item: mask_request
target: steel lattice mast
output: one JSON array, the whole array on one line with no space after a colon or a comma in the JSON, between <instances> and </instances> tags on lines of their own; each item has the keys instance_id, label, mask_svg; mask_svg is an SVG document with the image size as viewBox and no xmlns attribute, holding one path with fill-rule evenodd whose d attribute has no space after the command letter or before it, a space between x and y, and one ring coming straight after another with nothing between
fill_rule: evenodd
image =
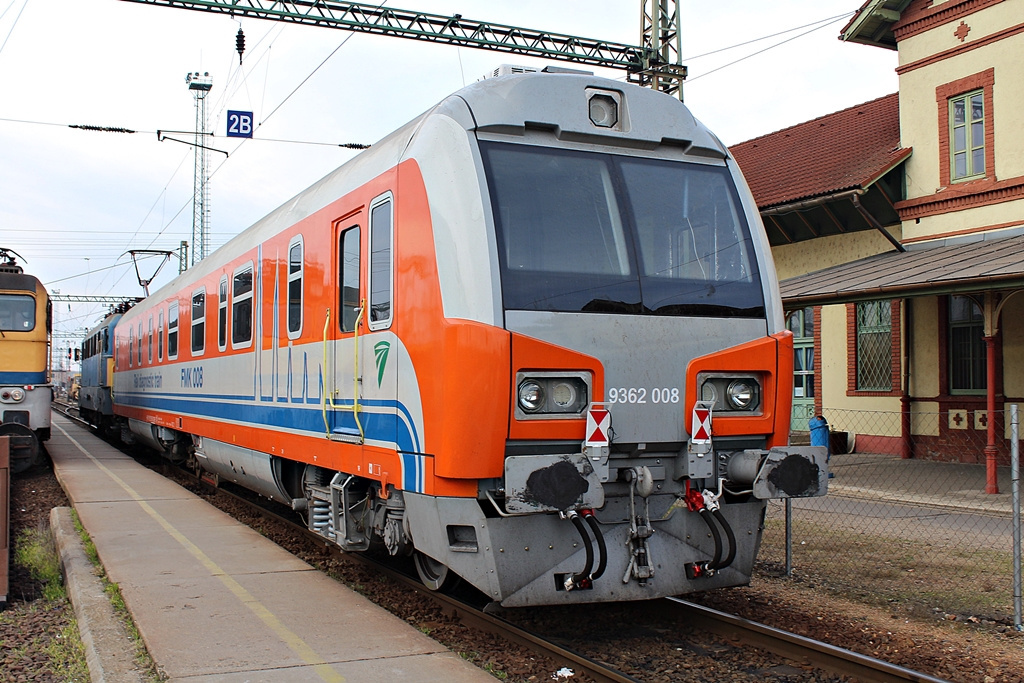
<instances>
[{"instance_id":1,"label":"steel lattice mast","mask_svg":"<svg viewBox=\"0 0 1024 683\"><path fill-rule=\"evenodd\" d=\"M190 265L195 265L209 254L209 214L208 165L205 140L207 122L206 107L206 98L212 87L212 80L208 73L201 76L198 72L186 75L186 82L195 98L196 112L194 151L194 181L192 247L192 261Z\"/></svg>"},{"instance_id":2,"label":"steel lattice mast","mask_svg":"<svg viewBox=\"0 0 1024 683\"><path fill-rule=\"evenodd\" d=\"M644 46L636 46L466 19L458 14L450 16L386 8L368 4L335 2L319 0L122 0L153 5L325 27L484 49L627 71L629 79L671 93L677 92L686 76L686 67L678 63L679 14L676 8L678 0L641 0L644 22ZM655 3L651 12L646 9L648 2Z\"/></svg>"}]
</instances>

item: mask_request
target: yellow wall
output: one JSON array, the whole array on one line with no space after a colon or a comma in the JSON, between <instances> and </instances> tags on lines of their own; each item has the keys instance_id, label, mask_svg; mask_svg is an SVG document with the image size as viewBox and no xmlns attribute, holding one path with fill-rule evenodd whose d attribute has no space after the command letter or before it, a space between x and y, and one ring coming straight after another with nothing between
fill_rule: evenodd
<instances>
[{"instance_id":1,"label":"yellow wall","mask_svg":"<svg viewBox=\"0 0 1024 683\"><path fill-rule=\"evenodd\" d=\"M933 195L942 189L939 172L939 105L936 101L936 87L994 68L993 111L985 114L994 124L996 181L1024 176L1024 88L1020 88L1019 73L1020 55L1024 54L1024 32L905 73L900 76L901 146L914 148L906 164L907 199ZM964 21L971 29L964 44L953 34L958 22L946 23L921 34L902 40L899 44L899 61L902 66L944 51L966 45L1024 21L1024 0L1007 0L965 17ZM953 231L1023 221L1024 202L1005 202L997 205L964 210L942 216L922 218L919 223L911 220L904 225L904 235L908 238L942 234Z\"/></svg>"},{"instance_id":2,"label":"yellow wall","mask_svg":"<svg viewBox=\"0 0 1024 683\"><path fill-rule=\"evenodd\" d=\"M779 279L782 280L825 268L881 253L894 250L892 244L876 230L870 230L845 234L822 237L801 242L773 247L772 251ZM901 238L899 226L888 226L887 231L897 239ZM813 264L813 268L808 268L809 264Z\"/></svg>"},{"instance_id":3,"label":"yellow wall","mask_svg":"<svg viewBox=\"0 0 1024 683\"><path fill-rule=\"evenodd\" d=\"M910 392L911 396L935 397L939 391L938 369L939 365L938 338L938 299L934 297L914 298L910 305L912 309L911 315L913 328L912 333L911 381Z\"/></svg>"},{"instance_id":4,"label":"yellow wall","mask_svg":"<svg viewBox=\"0 0 1024 683\"><path fill-rule=\"evenodd\" d=\"M1020 291L1009 299L1003 309L1000 320L1003 342L1004 388L1004 395L1011 397L1024 397L1024 291Z\"/></svg>"}]
</instances>

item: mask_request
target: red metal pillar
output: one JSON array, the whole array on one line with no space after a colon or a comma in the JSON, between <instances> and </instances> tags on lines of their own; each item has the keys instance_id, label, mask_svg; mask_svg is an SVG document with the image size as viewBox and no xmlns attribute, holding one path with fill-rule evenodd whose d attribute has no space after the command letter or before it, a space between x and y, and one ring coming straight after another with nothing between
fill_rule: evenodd
<instances>
[{"instance_id":1,"label":"red metal pillar","mask_svg":"<svg viewBox=\"0 0 1024 683\"><path fill-rule=\"evenodd\" d=\"M986 345L987 385L987 443L984 450L986 462L986 494L999 494L996 459L997 454L996 439L996 361L995 336L986 336L982 338Z\"/></svg>"}]
</instances>

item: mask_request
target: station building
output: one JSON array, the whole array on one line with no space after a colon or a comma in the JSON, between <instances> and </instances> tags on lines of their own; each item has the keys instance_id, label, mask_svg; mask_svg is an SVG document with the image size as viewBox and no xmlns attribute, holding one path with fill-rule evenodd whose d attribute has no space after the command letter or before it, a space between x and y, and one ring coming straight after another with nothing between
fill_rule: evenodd
<instances>
[{"instance_id":1,"label":"station building","mask_svg":"<svg viewBox=\"0 0 1024 683\"><path fill-rule=\"evenodd\" d=\"M793 433L807 432L809 417L822 414L846 442L833 442L834 448L960 462L986 462L992 471L1009 460L1007 405L1024 402L1024 155L1024 88L1020 88L1019 63L1024 51L1024 0L867 0L843 29L839 39L897 51L899 92L731 147L752 189L773 248L790 329L796 337Z\"/></svg>"}]
</instances>

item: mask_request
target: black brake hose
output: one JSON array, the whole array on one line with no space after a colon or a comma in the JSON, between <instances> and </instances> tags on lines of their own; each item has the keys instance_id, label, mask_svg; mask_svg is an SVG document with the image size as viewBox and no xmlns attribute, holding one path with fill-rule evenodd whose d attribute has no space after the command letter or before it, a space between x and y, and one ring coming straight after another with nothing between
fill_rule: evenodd
<instances>
[{"instance_id":1,"label":"black brake hose","mask_svg":"<svg viewBox=\"0 0 1024 683\"><path fill-rule=\"evenodd\" d=\"M583 541L586 552L586 560L584 569L580 572L573 575L572 579L573 583L577 585L584 579L588 578L593 567L594 555L593 547L585 526L579 516L574 514L569 518L578 531Z\"/></svg>"},{"instance_id":2,"label":"black brake hose","mask_svg":"<svg viewBox=\"0 0 1024 683\"><path fill-rule=\"evenodd\" d=\"M591 575L591 579L595 580L602 576L607 566L607 552L606 543L597 521L593 514L587 514L585 517L594 534L600 556L597 570Z\"/></svg>"},{"instance_id":3,"label":"black brake hose","mask_svg":"<svg viewBox=\"0 0 1024 683\"><path fill-rule=\"evenodd\" d=\"M713 512L715 518L722 526L725 531L730 547L728 555L716 568L725 568L731 565L736 555L736 541L734 533L725 517L719 509Z\"/></svg>"},{"instance_id":4,"label":"black brake hose","mask_svg":"<svg viewBox=\"0 0 1024 683\"><path fill-rule=\"evenodd\" d=\"M721 558L722 546L722 542L720 533L707 508L703 508L699 510L700 515L707 525L712 534L715 545L715 549L713 557L711 561L708 565L709 569L716 569Z\"/></svg>"}]
</instances>

